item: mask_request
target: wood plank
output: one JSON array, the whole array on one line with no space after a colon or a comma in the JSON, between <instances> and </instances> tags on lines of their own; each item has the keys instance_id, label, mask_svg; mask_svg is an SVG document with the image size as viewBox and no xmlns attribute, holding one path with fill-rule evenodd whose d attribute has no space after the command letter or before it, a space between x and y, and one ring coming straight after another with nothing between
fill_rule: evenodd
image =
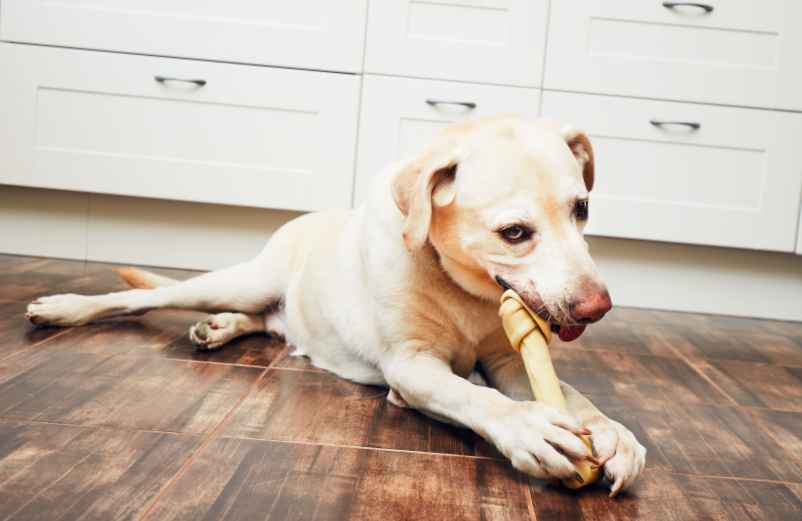
<instances>
[{"instance_id":1,"label":"wood plank","mask_svg":"<svg viewBox=\"0 0 802 521\"><path fill-rule=\"evenodd\" d=\"M145 432L131 432L100 428L83 428L59 425L30 423L0 420L0 517L8 521L25 520L85 520L136 519L155 498L157 494L187 459L200 440L193 436Z\"/></svg>"},{"instance_id":2,"label":"wood plank","mask_svg":"<svg viewBox=\"0 0 802 521\"><path fill-rule=\"evenodd\" d=\"M778 365L730 360L703 360L695 363L708 377L741 405L802 412L802 367L790 367Z\"/></svg>"},{"instance_id":3,"label":"wood plank","mask_svg":"<svg viewBox=\"0 0 802 521\"><path fill-rule=\"evenodd\" d=\"M33 419L81 425L99 425L178 432L199 433L207 432L219 423L258 378L263 369L219 364L209 364L142 357L125 357L84 353L33 349L0 362L0 416L22 419Z\"/></svg>"},{"instance_id":4,"label":"wood plank","mask_svg":"<svg viewBox=\"0 0 802 521\"><path fill-rule=\"evenodd\" d=\"M400 449L405 450L500 457L496 450L472 432L434 421L413 410L399 408L386 401L387 389L350 383L328 372L271 370L237 410L225 427L224 435L272 440Z\"/></svg>"},{"instance_id":5,"label":"wood plank","mask_svg":"<svg viewBox=\"0 0 802 521\"><path fill-rule=\"evenodd\" d=\"M652 521L698 520L735 521L747 520L776 521L798 519L802 516L802 501L790 486L785 484L680 475L651 470L646 472L631 490L614 499L607 498L608 490L598 486L578 493L539 481L532 480L531 485L535 514L538 521L593 521L627 519L640 519Z\"/></svg>"},{"instance_id":6,"label":"wood plank","mask_svg":"<svg viewBox=\"0 0 802 521\"><path fill-rule=\"evenodd\" d=\"M260 519L265 520L305 519L314 520L398 520L431 519L490 520L529 520L524 478L503 462L486 459L395 452L223 438L214 441L195 458L188 469L157 505L148 519L163 521L209 519L230 520Z\"/></svg>"},{"instance_id":7,"label":"wood plank","mask_svg":"<svg viewBox=\"0 0 802 521\"><path fill-rule=\"evenodd\" d=\"M687 474L802 482L802 414L798 413L705 405L678 405L666 404L657 408L645 409L626 405L608 408L605 412L631 429L648 451L647 468Z\"/></svg>"},{"instance_id":8,"label":"wood plank","mask_svg":"<svg viewBox=\"0 0 802 521\"><path fill-rule=\"evenodd\" d=\"M665 403L709 404L731 404L731 401L680 359L654 356L636 356L613 352L595 351L583 351L575 349L561 349L557 345L550 351L559 377L590 397L599 408L629 404L636 407L658 407Z\"/></svg>"}]
</instances>

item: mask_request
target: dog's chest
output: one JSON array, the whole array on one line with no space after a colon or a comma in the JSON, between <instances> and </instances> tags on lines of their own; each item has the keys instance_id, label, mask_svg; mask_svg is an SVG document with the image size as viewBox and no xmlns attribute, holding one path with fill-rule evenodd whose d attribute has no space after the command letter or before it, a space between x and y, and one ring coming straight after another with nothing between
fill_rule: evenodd
<instances>
[{"instance_id":1,"label":"dog's chest","mask_svg":"<svg viewBox=\"0 0 802 521\"><path fill-rule=\"evenodd\" d=\"M423 321L425 330L419 330L415 336L419 338L427 338L432 346L439 351L446 351L456 373L465 376L474 368L476 361L476 348L479 343L499 327L500 322L497 313L497 308L492 303L471 298L466 299L464 295L458 297L450 295L439 295L435 302L418 309L433 321Z\"/></svg>"}]
</instances>

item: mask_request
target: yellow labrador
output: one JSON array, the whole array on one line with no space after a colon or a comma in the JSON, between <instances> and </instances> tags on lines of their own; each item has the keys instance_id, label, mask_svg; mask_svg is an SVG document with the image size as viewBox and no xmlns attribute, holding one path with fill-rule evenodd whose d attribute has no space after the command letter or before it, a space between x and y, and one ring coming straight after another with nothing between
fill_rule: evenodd
<instances>
[{"instance_id":1,"label":"yellow labrador","mask_svg":"<svg viewBox=\"0 0 802 521\"><path fill-rule=\"evenodd\" d=\"M573 340L611 308L611 300L590 256L583 235L594 178L593 151L586 135L548 122L502 117L457 124L444 131L420 156L388 168L378 176L368 201L356 210L308 214L289 222L274 234L258 258L181 283L132 268L120 272L137 289L97 296L61 295L40 298L29 305L27 316L33 323L72 326L107 317L142 313L162 307L221 311L190 328L190 337L199 349L214 349L246 333L272 331L282 335L317 366L356 382L389 386L389 401L470 428L496 446L521 471L540 478L567 478L575 473L571 459L595 459L574 434L591 431L598 458L615 494L630 485L644 468L645 450L628 429L608 418L572 387L564 384L570 415L533 401L519 356L510 350L496 314L502 285L512 286L534 310L549 320L562 340ZM489 385L477 385L467 379L478 363Z\"/></svg>"}]
</instances>

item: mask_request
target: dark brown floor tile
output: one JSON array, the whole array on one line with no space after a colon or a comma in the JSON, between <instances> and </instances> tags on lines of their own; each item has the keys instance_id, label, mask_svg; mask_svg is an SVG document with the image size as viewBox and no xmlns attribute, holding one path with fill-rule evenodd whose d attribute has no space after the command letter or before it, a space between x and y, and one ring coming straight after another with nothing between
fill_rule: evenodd
<instances>
[{"instance_id":1,"label":"dark brown floor tile","mask_svg":"<svg viewBox=\"0 0 802 521\"><path fill-rule=\"evenodd\" d=\"M651 356L636 356L606 351L585 351L577 349L560 349L556 347L551 351L558 376L586 395L600 408L628 404L638 407L658 407L664 403L712 404L731 404L730 400L709 383L681 359Z\"/></svg>"},{"instance_id":2,"label":"dark brown floor tile","mask_svg":"<svg viewBox=\"0 0 802 521\"><path fill-rule=\"evenodd\" d=\"M598 486L578 492L573 492L560 487L533 481L531 487L537 521L643 520L648 521L710 520L723 521L776 521L798 519L802 516L802 499L786 484L688 476L666 473L659 471L646 471L631 491L615 499L607 498L608 489Z\"/></svg>"},{"instance_id":3,"label":"dark brown floor tile","mask_svg":"<svg viewBox=\"0 0 802 521\"><path fill-rule=\"evenodd\" d=\"M677 357L677 353L669 344L664 341L662 336L655 334L654 326L641 326L637 324L618 321L609 321L605 319L598 323L588 327L586 331L579 339L567 343L555 341L552 349L582 349L612 351L626 354Z\"/></svg>"},{"instance_id":4,"label":"dark brown floor tile","mask_svg":"<svg viewBox=\"0 0 802 521\"><path fill-rule=\"evenodd\" d=\"M132 520L144 513L159 491L176 473L199 442L194 436L144 432L131 432L99 428L86 428L46 424L35 424L0 420L0 518L7 521L28 520Z\"/></svg>"},{"instance_id":5,"label":"dark brown floor tile","mask_svg":"<svg viewBox=\"0 0 802 521\"><path fill-rule=\"evenodd\" d=\"M176 432L201 433L209 430L219 423L249 389L263 371L259 368L137 357L126 357L74 352L39 350L35 348L0 362L0 416L22 419L33 419L81 425L101 425Z\"/></svg>"},{"instance_id":6,"label":"dark brown floor tile","mask_svg":"<svg viewBox=\"0 0 802 521\"><path fill-rule=\"evenodd\" d=\"M104 263L21 257L28 262L14 261L11 269L4 270L0 264L0 300L20 300L29 301L44 295L66 293L95 294L130 289L113 270L121 265ZM144 268L151 271L181 280L203 273L195 271L158 268Z\"/></svg>"},{"instance_id":7,"label":"dark brown floor tile","mask_svg":"<svg viewBox=\"0 0 802 521\"><path fill-rule=\"evenodd\" d=\"M285 370L272 370L261 381L257 390L249 395L225 426L224 435L284 441L295 441L353 446L379 447L405 450L500 457L496 451L480 438L468 430L452 427L430 419L415 411L394 406L386 400L387 389L351 383L329 373Z\"/></svg>"},{"instance_id":8,"label":"dark brown floor tile","mask_svg":"<svg viewBox=\"0 0 802 521\"><path fill-rule=\"evenodd\" d=\"M525 484L522 477L505 463L494 460L282 443L224 438L215 441L198 455L186 472L158 503L148 520L284 520L288 519L331 520L399 520L448 519L471 520L529 520Z\"/></svg>"},{"instance_id":9,"label":"dark brown floor tile","mask_svg":"<svg viewBox=\"0 0 802 521\"><path fill-rule=\"evenodd\" d=\"M802 414L797 413L728 407L668 405L658 409L645 409L626 406L606 409L605 413L628 427L648 450L647 468L688 474L802 482Z\"/></svg>"},{"instance_id":10,"label":"dark brown floor tile","mask_svg":"<svg viewBox=\"0 0 802 521\"><path fill-rule=\"evenodd\" d=\"M787 336L753 331L736 334L730 334L718 331L688 329L663 335L680 352L689 359L739 360L749 362L759 362L802 367L802 344Z\"/></svg>"},{"instance_id":11,"label":"dark brown floor tile","mask_svg":"<svg viewBox=\"0 0 802 521\"><path fill-rule=\"evenodd\" d=\"M794 367L728 360L702 360L694 364L725 392L741 405L802 412L802 367Z\"/></svg>"},{"instance_id":12,"label":"dark brown floor tile","mask_svg":"<svg viewBox=\"0 0 802 521\"><path fill-rule=\"evenodd\" d=\"M24 315L26 302L0 302L0 360L19 353L53 336L63 334L64 330L57 328L35 328L25 320Z\"/></svg>"}]
</instances>

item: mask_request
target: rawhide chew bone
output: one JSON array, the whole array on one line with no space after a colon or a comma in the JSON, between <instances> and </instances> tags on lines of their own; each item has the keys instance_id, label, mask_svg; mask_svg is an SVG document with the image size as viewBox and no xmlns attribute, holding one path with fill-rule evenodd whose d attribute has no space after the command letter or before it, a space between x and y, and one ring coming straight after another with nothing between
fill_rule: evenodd
<instances>
[{"instance_id":1,"label":"rawhide chew bone","mask_svg":"<svg viewBox=\"0 0 802 521\"><path fill-rule=\"evenodd\" d=\"M567 411L566 401L551 360L548 345L551 339L550 324L530 310L515 291L507 289L502 296L499 312L505 332L512 347L521 354L528 377L535 399L563 411ZM601 469L585 459L574 463L579 479L573 478L561 481L569 489L578 489L598 480L601 474ZM580 437L592 452L592 444L589 436Z\"/></svg>"}]
</instances>

